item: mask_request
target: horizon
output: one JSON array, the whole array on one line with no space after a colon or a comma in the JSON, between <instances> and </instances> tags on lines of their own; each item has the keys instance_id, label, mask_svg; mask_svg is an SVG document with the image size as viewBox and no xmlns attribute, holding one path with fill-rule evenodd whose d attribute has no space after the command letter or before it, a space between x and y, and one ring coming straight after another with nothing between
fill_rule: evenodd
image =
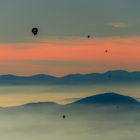
<instances>
[{"instance_id":1,"label":"horizon","mask_svg":"<svg viewBox=\"0 0 140 140\"><path fill-rule=\"evenodd\" d=\"M38 101L34 102L29 102L25 103L12 106L0 106L0 108L10 108L8 107L12 108L16 107L20 107L32 104L43 104L41 103L45 104L50 103L50 104L54 104L62 106L68 105L72 103L72 104L78 101L82 100L86 98L95 97L98 95L98 96L103 95L113 94L117 96L127 97L131 97L130 98L135 100L140 103L140 100L137 98L132 97L130 96L124 95L120 93L110 92L111 93L107 92L109 93L98 93L94 95L88 96L83 97L70 102L68 102L64 104L61 103L61 104L57 102L50 101L46 102L48 101L44 102L38 102L40 101L36 102ZM113 102L112 103L113 105Z\"/></svg>"},{"instance_id":2,"label":"horizon","mask_svg":"<svg viewBox=\"0 0 140 140\"><path fill-rule=\"evenodd\" d=\"M114 82L114 84L112 80L111 84L106 78L106 84L103 77L103 81L95 83L96 81L92 82L92 81L87 84L86 85L87 80L85 78L85 82L82 80L80 83L80 78L78 81L77 80L78 84L73 84L70 82L69 84L69 79L67 79L67 83L66 83L65 79L63 83L61 80L59 85L59 81L54 80L54 84L51 80L48 80L48 83L51 82L51 84L46 84L43 80L35 81L37 80L29 81L28 83L28 79L26 80L19 79L14 81L14 79L8 80L8 78L6 77L5 78L0 80L1 81L0 88L0 106L4 107L7 106L14 106L35 102L53 102L61 104L65 104L76 100L85 97L95 95L101 93L115 92L121 94L128 96L130 96L136 99L140 99L139 91L140 93L139 83L137 80L133 79L133 84L131 81L131 77L129 83L125 83L128 81L122 82ZM139 71L135 71L129 72L125 70L113 70L113 72L128 72L128 74L137 72ZM112 72L112 69L111 71L107 71L103 73L95 73L81 74L81 76L85 76L89 74L102 74L100 75L110 72ZM60 79L64 77L67 77L71 75L75 75L76 77L76 74L71 74L60 77L54 77ZM14 75L0 75L0 77L2 76L8 76L8 77L13 76L18 77L20 78L20 76ZM21 76L21 77L26 78L35 76L39 76L37 75L33 75L31 76ZM46 76L53 76L51 75L44 75L43 73L44 78ZM85 83L83 84L81 83L82 81Z\"/></svg>"},{"instance_id":3,"label":"horizon","mask_svg":"<svg viewBox=\"0 0 140 140\"><path fill-rule=\"evenodd\" d=\"M9 76L7 75L12 76L25 77L31 77L39 75L52 76L53 77L60 78L71 75L78 75L78 74L82 75L95 74L104 74L108 72L119 72L119 71L131 73L140 72L140 71L129 71L125 70L121 69L123 70L119 69L121 70L117 69L115 70L109 70L102 72L98 72L84 73L79 73L81 72L77 73L71 73L64 75L59 76L55 75L50 75L46 73L39 73L31 75L16 75L11 73L5 74L0 74L0 76Z\"/></svg>"}]
</instances>

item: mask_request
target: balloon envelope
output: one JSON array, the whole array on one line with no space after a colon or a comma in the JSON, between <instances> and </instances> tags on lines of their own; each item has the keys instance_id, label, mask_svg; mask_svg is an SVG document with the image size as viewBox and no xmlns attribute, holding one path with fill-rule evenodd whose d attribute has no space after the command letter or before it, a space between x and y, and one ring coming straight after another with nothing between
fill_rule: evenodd
<instances>
[{"instance_id":1,"label":"balloon envelope","mask_svg":"<svg viewBox=\"0 0 140 140\"><path fill-rule=\"evenodd\" d=\"M90 38L90 35L86 36L89 38Z\"/></svg>"},{"instance_id":2,"label":"balloon envelope","mask_svg":"<svg viewBox=\"0 0 140 140\"><path fill-rule=\"evenodd\" d=\"M109 50L105 50L106 54L108 51Z\"/></svg>"},{"instance_id":3,"label":"balloon envelope","mask_svg":"<svg viewBox=\"0 0 140 140\"><path fill-rule=\"evenodd\" d=\"M63 119L67 118L65 117L67 116L63 115Z\"/></svg>"},{"instance_id":4,"label":"balloon envelope","mask_svg":"<svg viewBox=\"0 0 140 140\"><path fill-rule=\"evenodd\" d=\"M38 33L38 28L32 28L32 33L35 35L39 34Z\"/></svg>"}]
</instances>

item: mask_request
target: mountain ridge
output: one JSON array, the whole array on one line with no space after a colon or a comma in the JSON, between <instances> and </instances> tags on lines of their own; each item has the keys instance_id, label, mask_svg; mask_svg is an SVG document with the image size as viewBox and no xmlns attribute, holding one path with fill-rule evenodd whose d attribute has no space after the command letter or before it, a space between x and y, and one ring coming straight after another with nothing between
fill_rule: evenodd
<instances>
[{"instance_id":1,"label":"mountain ridge","mask_svg":"<svg viewBox=\"0 0 140 140\"><path fill-rule=\"evenodd\" d=\"M122 70L116 70L112 71L108 71L104 73L97 73L79 74L70 74L65 76L59 77L52 76L50 75L40 74L29 76L18 76L9 74L7 75L0 75L0 85L68 85L79 84L84 85L97 84L106 83L110 84L117 83L140 83L140 72L130 72Z\"/></svg>"},{"instance_id":2,"label":"mountain ridge","mask_svg":"<svg viewBox=\"0 0 140 140\"><path fill-rule=\"evenodd\" d=\"M92 96L86 97L77 101L76 101L73 103L71 104L91 104L95 105L93 104L106 105L128 105L126 104L131 105L131 104L134 105L140 105L140 102L133 98L132 97L119 94L111 92L109 93L103 93Z\"/></svg>"},{"instance_id":3,"label":"mountain ridge","mask_svg":"<svg viewBox=\"0 0 140 140\"><path fill-rule=\"evenodd\" d=\"M90 105L91 107L95 105L123 105L121 106L126 105L136 105L140 106L140 102L134 98L129 96L122 95L117 93L109 92L111 93L102 93L91 96L85 97L76 101L74 101L74 102L63 105L53 102L34 102L28 103L21 105L13 107L9 107L12 108L19 107L17 108L24 107L61 107L77 105Z\"/></svg>"}]
</instances>

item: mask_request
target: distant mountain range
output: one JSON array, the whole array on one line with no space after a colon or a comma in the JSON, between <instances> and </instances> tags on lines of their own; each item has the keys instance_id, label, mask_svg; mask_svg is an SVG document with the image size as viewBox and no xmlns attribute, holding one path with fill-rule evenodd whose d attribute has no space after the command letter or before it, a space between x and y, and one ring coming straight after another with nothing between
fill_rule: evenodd
<instances>
[{"instance_id":1,"label":"distant mountain range","mask_svg":"<svg viewBox=\"0 0 140 140\"><path fill-rule=\"evenodd\" d=\"M93 96L87 97L79 100L73 103L71 103L72 105L80 104L87 105L85 104L90 105L104 105L102 106L111 105L140 105L140 102L139 102L131 97L118 94L114 93L103 93L105 94L100 94Z\"/></svg>"},{"instance_id":2,"label":"distant mountain range","mask_svg":"<svg viewBox=\"0 0 140 140\"><path fill-rule=\"evenodd\" d=\"M65 105L61 105L53 102L42 102L30 103L18 106L12 107L0 108L0 115L5 114L11 115L18 114L26 114L31 115L35 114L40 115L44 114L44 115L48 114L52 114L54 113L57 117L57 115L61 115L65 114L70 115L75 114L84 116L93 114L94 116L99 113L103 113L107 114L112 112L113 114L116 113L120 112L124 113L127 112L131 114L132 114L135 112L140 112L140 102L139 102L133 98L128 96L124 96L119 94L113 93L102 93L104 94L99 94L81 99L71 103Z\"/></svg>"},{"instance_id":3,"label":"distant mountain range","mask_svg":"<svg viewBox=\"0 0 140 140\"><path fill-rule=\"evenodd\" d=\"M111 84L116 83L140 83L140 72L129 72L121 70L118 70L114 71L109 71L104 73L100 73L82 74L73 74L62 77L56 77L48 75L40 74L41 75L28 76L24 76L6 75L1 75L0 78L0 85L71 85L76 84L83 85L100 84L107 83Z\"/></svg>"},{"instance_id":4,"label":"distant mountain range","mask_svg":"<svg viewBox=\"0 0 140 140\"><path fill-rule=\"evenodd\" d=\"M63 107L61 108L72 106L82 105L83 106L89 106L94 108L95 107L98 105L101 106L117 106L115 105L124 106L139 106L140 108L140 102L135 99L131 97L122 95L115 93L102 93L104 94L99 94L92 96L84 98L81 99L76 101L69 104L63 105L57 104L53 102L46 102L30 103L24 105L18 106L16 107L21 108L36 108L34 109L39 108L58 108L59 106L59 108Z\"/></svg>"},{"instance_id":5,"label":"distant mountain range","mask_svg":"<svg viewBox=\"0 0 140 140\"><path fill-rule=\"evenodd\" d=\"M37 103L30 103L22 105L22 107L31 107L36 108L37 107L41 108L42 107L55 107L62 106L58 104L53 102L39 102ZM19 107L21 107L20 105Z\"/></svg>"}]
</instances>

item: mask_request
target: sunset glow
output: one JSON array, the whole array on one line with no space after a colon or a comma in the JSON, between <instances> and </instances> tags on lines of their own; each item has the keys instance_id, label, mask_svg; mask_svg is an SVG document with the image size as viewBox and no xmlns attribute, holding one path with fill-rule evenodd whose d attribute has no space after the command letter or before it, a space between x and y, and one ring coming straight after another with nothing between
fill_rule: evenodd
<instances>
[{"instance_id":1,"label":"sunset glow","mask_svg":"<svg viewBox=\"0 0 140 140\"><path fill-rule=\"evenodd\" d=\"M91 38L93 39L77 38L75 39L67 38L60 40L55 39L51 39L48 41L40 43L30 43L8 44L0 44L0 66L4 68L0 69L1 73L11 73L10 69L14 69L14 73L18 75L26 75L40 73L49 73L53 75L63 75L76 72L80 73L97 72L102 72L106 71L110 69L125 69L129 71L136 71L140 68L138 64L140 59L140 54L139 56L140 48L140 37L124 37L122 38L116 37L112 38ZM31 72L21 71L26 67ZM9 67L9 71L4 69ZM109 50L106 54L105 50ZM116 64L115 66L114 68L114 64ZM130 66L131 63L131 68Z\"/></svg>"}]
</instances>

